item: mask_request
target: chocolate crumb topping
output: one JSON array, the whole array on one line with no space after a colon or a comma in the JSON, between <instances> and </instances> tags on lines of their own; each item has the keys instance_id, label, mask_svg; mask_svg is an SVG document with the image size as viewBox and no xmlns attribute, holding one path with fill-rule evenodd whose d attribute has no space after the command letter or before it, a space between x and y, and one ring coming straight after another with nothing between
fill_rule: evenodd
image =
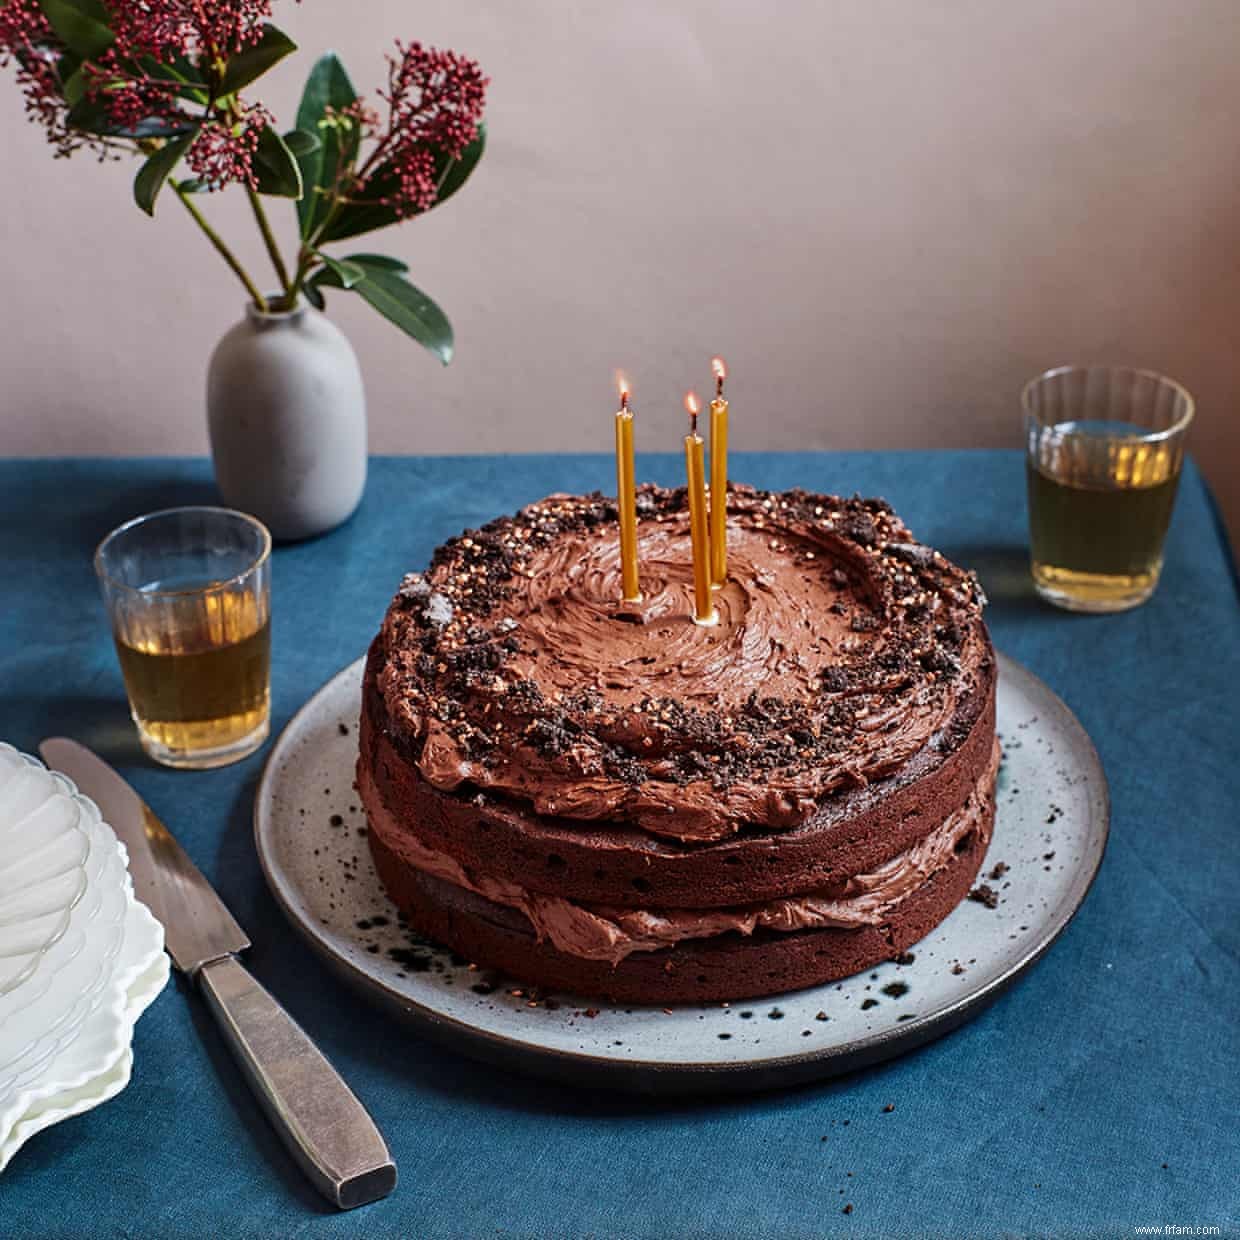
<instances>
[{"instance_id":1,"label":"chocolate crumb topping","mask_svg":"<svg viewBox=\"0 0 1240 1240\"><path fill-rule=\"evenodd\" d=\"M980 884L972 889L967 896L969 900L983 904L986 908L993 909L997 908L999 901L999 894L987 884Z\"/></svg>"},{"instance_id":2,"label":"chocolate crumb topping","mask_svg":"<svg viewBox=\"0 0 1240 1240\"><path fill-rule=\"evenodd\" d=\"M865 786L898 768L925 744L957 740L946 732L957 697L971 687L988 652L978 587L972 576L916 541L883 500L729 489L729 581L716 597L721 623L708 630L691 624L691 561L685 491L643 486L637 495L643 603L621 608L615 503L600 495L555 495L451 540L436 550L429 573L403 577L380 635L386 658L378 680L389 717L426 780L442 790L478 788L559 817L631 822L654 834L708 842L748 824L786 830L803 822L832 791Z\"/></svg>"}]
</instances>

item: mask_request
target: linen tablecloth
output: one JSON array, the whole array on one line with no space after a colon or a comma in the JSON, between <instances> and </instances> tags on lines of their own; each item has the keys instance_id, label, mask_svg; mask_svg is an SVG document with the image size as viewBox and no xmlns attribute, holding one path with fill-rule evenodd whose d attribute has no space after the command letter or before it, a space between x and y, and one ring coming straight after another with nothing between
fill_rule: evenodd
<instances>
[{"instance_id":1,"label":"linen tablecloth","mask_svg":"<svg viewBox=\"0 0 1240 1240\"><path fill-rule=\"evenodd\" d=\"M375 1115L399 1165L401 1184L390 1198L351 1214L335 1214L309 1188L262 1118L205 1011L178 980L138 1023L133 1082L115 1101L36 1136L0 1179L0 1235L17 1236L596 1236L600 1237L1134 1235L1139 1227L1240 1228L1240 608L1231 560L1199 473L1187 467L1171 531L1163 583L1148 605L1115 617L1070 616L1039 603L1028 580L1022 457L1010 452L738 455L732 476L754 484L886 496L919 536L980 573L992 603L987 616L997 645L1046 680L1073 708L1096 743L1113 793L1112 836L1100 876L1078 917L1042 962L980 1017L924 1049L855 1075L790 1091L711 1101L659 1101L577 1090L507 1074L429 1045L334 979L284 921L261 878L251 837L251 801L268 748L233 768L195 774L156 769L139 756L90 562L95 542L121 520L159 507L215 500L202 459L0 461L0 736L31 752L45 734L77 736L114 761L164 817L253 937L249 966L324 1048ZM605 456L375 459L363 507L348 525L316 541L277 549L274 562L274 731L330 675L363 652L403 571L423 566L440 540L552 491L613 490L612 462ZM640 459L638 476L672 484L683 480L674 457Z\"/></svg>"}]
</instances>

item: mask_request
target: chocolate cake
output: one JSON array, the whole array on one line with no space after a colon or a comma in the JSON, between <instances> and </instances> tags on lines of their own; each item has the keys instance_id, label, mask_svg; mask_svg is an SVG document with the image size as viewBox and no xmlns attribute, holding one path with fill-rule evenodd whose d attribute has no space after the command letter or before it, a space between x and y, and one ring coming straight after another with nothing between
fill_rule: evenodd
<instances>
[{"instance_id":1,"label":"chocolate cake","mask_svg":"<svg viewBox=\"0 0 1240 1240\"><path fill-rule=\"evenodd\" d=\"M965 898L984 857L993 824L996 769L995 666L976 579L916 540L884 501L730 488L728 583L716 593L717 627L695 625L686 493L645 486L638 493L642 603L622 604L615 503L599 495L556 495L440 546L427 573L405 576L370 649L364 683L357 782L370 822L369 841L382 881L413 927L473 961L536 985L633 1002L733 999L790 990L842 977L904 952Z\"/></svg>"}]
</instances>

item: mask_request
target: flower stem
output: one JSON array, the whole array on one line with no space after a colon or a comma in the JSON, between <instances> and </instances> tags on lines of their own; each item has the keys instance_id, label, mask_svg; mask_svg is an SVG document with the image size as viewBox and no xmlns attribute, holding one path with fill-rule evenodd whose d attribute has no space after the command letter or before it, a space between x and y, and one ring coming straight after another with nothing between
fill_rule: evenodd
<instances>
[{"instance_id":1,"label":"flower stem","mask_svg":"<svg viewBox=\"0 0 1240 1240\"><path fill-rule=\"evenodd\" d=\"M319 240L335 220L344 200L337 195L324 218L308 239L304 241L300 249L297 269L288 294L290 302L294 302L304 286L305 280L311 269L318 260L315 250Z\"/></svg>"},{"instance_id":2,"label":"flower stem","mask_svg":"<svg viewBox=\"0 0 1240 1240\"><path fill-rule=\"evenodd\" d=\"M301 292L308 274L315 260L312 252L304 244L299 254L298 266L289 293L290 299L294 301Z\"/></svg>"},{"instance_id":3,"label":"flower stem","mask_svg":"<svg viewBox=\"0 0 1240 1240\"><path fill-rule=\"evenodd\" d=\"M267 215L257 191L247 188L247 194L257 223L269 256L281 285L288 303L285 308L291 310L294 297L294 290Z\"/></svg>"},{"instance_id":4,"label":"flower stem","mask_svg":"<svg viewBox=\"0 0 1240 1240\"><path fill-rule=\"evenodd\" d=\"M185 191L178 182L171 181L174 191L207 238L241 282L257 308L264 313L268 310L267 301L230 249L207 221L197 206L192 202L190 194Z\"/></svg>"}]
</instances>

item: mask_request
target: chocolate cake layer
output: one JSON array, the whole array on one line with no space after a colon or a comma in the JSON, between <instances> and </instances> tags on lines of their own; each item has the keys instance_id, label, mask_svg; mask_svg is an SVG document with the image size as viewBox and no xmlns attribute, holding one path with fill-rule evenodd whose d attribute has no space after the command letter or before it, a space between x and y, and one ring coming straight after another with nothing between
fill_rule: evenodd
<instances>
[{"instance_id":1,"label":"chocolate cake layer","mask_svg":"<svg viewBox=\"0 0 1240 1240\"><path fill-rule=\"evenodd\" d=\"M466 870L500 872L523 887L580 900L643 907L711 908L841 885L913 846L965 800L989 762L994 734L995 665L992 654L978 667L976 691L961 695L949 724L897 773L865 787L846 790L824 801L817 813L798 827L780 833L753 827L718 843L686 844L620 825L551 818L483 791L441 792L427 782L388 729L383 699L374 684L384 657L380 637L372 648L366 671L360 736L361 762L387 804L399 807L410 828L456 859Z\"/></svg>"},{"instance_id":2,"label":"chocolate cake layer","mask_svg":"<svg viewBox=\"0 0 1240 1240\"><path fill-rule=\"evenodd\" d=\"M559 952L545 939L539 940L530 922L520 913L406 865L374 834L370 842L378 871L390 895L415 930L468 958L543 988L611 999L620 1002L662 1004L677 1002L735 1000L780 993L841 979L889 959L920 941L964 899L984 859L993 820L993 795L990 791L982 826L963 837L948 863L897 905L883 922L851 929L827 928L784 933L761 930L748 937L736 933L685 941L660 951L633 953L615 964Z\"/></svg>"},{"instance_id":3,"label":"chocolate cake layer","mask_svg":"<svg viewBox=\"0 0 1240 1240\"><path fill-rule=\"evenodd\" d=\"M846 929L883 923L890 911L948 863L963 840L975 832L989 833L993 788L999 760L997 741L989 764L969 798L929 834L901 854L870 871L857 873L835 889L815 888L770 899L710 908L629 907L571 900L562 895L533 891L518 884L502 869L466 868L438 847L436 840L414 829L381 795L366 770L359 771L358 789L367 810L372 837L407 869L415 869L522 912L538 934L563 953L616 963L636 951L658 951L685 940L713 937L733 931L749 935L764 929L789 931L832 927Z\"/></svg>"}]
</instances>

